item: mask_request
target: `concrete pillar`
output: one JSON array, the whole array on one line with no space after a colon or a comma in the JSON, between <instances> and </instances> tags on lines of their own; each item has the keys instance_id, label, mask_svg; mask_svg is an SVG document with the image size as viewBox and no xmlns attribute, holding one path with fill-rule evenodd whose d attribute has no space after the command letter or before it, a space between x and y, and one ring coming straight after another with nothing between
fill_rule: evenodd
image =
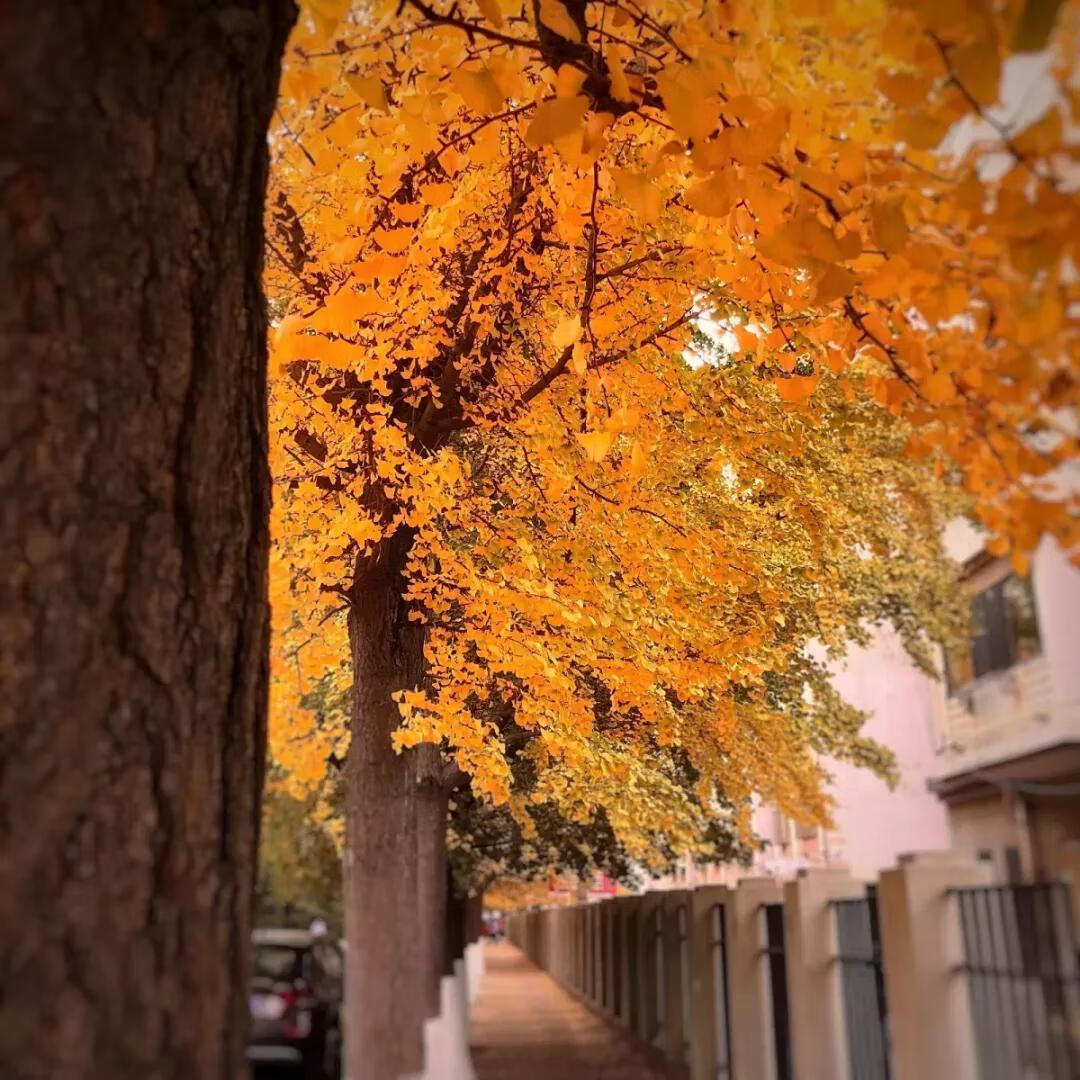
<instances>
[{"instance_id":1,"label":"concrete pillar","mask_svg":"<svg viewBox=\"0 0 1080 1080\"><path fill-rule=\"evenodd\" d=\"M663 924L664 1028L663 1051L668 1060L678 1064L685 1063L688 1059L691 1019L689 1013L689 977L690 893L686 890L674 890L665 893L663 903Z\"/></svg>"},{"instance_id":2,"label":"concrete pillar","mask_svg":"<svg viewBox=\"0 0 1080 1080\"><path fill-rule=\"evenodd\" d=\"M774 878L748 878L739 882L726 913L731 916L727 926L730 1006L731 1059L740 1076L750 1076L758 1080L774 1080L776 1067L771 996L767 958L764 951L766 943L763 905L782 901L782 888ZM806 1080L820 1080L812 1076Z\"/></svg>"},{"instance_id":3,"label":"concrete pillar","mask_svg":"<svg viewBox=\"0 0 1080 1080\"><path fill-rule=\"evenodd\" d=\"M638 926L640 914L641 897L633 896L616 899L620 909L619 940L622 952L620 1003L618 1019L624 1026L636 1031L640 995Z\"/></svg>"},{"instance_id":4,"label":"concrete pillar","mask_svg":"<svg viewBox=\"0 0 1080 1080\"><path fill-rule=\"evenodd\" d=\"M663 892L649 892L640 898L637 932L638 974L638 1013L636 1033L643 1042L655 1047L662 1046L663 1027L666 1016L662 953L658 946L660 938L658 934L663 914Z\"/></svg>"},{"instance_id":5,"label":"concrete pillar","mask_svg":"<svg viewBox=\"0 0 1080 1080\"><path fill-rule=\"evenodd\" d=\"M423 1028L424 1068L418 1080L475 1080L467 1034L467 1006L462 961L456 961L455 974L441 977L439 1015L426 1021Z\"/></svg>"},{"instance_id":6,"label":"concrete pillar","mask_svg":"<svg viewBox=\"0 0 1080 1080\"><path fill-rule=\"evenodd\" d=\"M602 916L603 903L596 902L591 905L592 919L592 971L590 1001L596 1005L601 1005L603 996L603 968L602 947L603 943Z\"/></svg>"},{"instance_id":7,"label":"concrete pillar","mask_svg":"<svg viewBox=\"0 0 1080 1080\"><path fill-rule=\"evenodd\" d=\"M841 965L837 962L838 948L836 918L831 901L863 898L866 887L854 879L845 868L801 870L795 879L784 886L785 945L786 949L793 1073L800 1077L827 1077L831 1080L847 1080L849 1071L843 998Z\"/></svg>"},{"instance_id":8,"label":"concrete pillar","mask_svg":"<svg viewBox=\"0 0 1080 1080\"><path fill-rule=\"evenodd\" d=\"M614 1005L614 976L615 966L613 950L614 940L615 906L613 900L606 900L600 906L602 971L601 969L602 997L599 1003L606 1013L612 1014Z\"/></svg>"},{"instance_id":9,"label":"concrete pillar","mask_svg":"<svg viewBox=\"0 0 1080 1080\"><path fill-rule=\"evenodd\" d=\"M580 907L575 906L570 908L571 917L572 966L570 986L574 991L580 991L583 984L582 969L582 947L581 942L584 913Z\"/></svg>"},{"instance_id":10,"label":"concrete pillar","mask_svg":"<svg viewBox=\"0 0 1080 1080\"><path fill-rule=\"evenodd\" d=\"M1080 930L1080 840L1065 840L1060 845L1057 857L1062 869L1061 876L1070 889L1075 925Z\"/></svg>"},{"instance_id":11,"label":"concrete pillar","mask_svg":"<svg viewBox=\"0 0 1080 1080\"><path fill-rule=\"evenodd\" d=\"M474 1001L478 995L485 965L484 948L484 940L482 938L466 945L464 958L467 990L470 1003Z\"/></svg>"},{"instance_id":12,"label":"concrete pillar","mask_svg":"<svg viewBox=\"0 0 1080 1080\"><path fill-rule=\"evenodd\" d=\"M709 886L695 889L690 894L690 981L691 993L690 1080L731 1080L726 987L727 944L725 936L733 890L724 886Z\"/></svg>"},{"instance_id":13,"label":"concrete pillar","mask_svg":"<svg viewBox=\"0 0 1080 1080\"><path fill-rule=\"evenodd\" d=\"M965 959L957 898L948 891L952 888L990 884L992 867L954 851L901 855L898 867L881 873L878 900L894 1080L926 1080L931 1077L947 1080L978 1080L977 1059L967 980L960 968Z\"/></svg>"}]
</instances>

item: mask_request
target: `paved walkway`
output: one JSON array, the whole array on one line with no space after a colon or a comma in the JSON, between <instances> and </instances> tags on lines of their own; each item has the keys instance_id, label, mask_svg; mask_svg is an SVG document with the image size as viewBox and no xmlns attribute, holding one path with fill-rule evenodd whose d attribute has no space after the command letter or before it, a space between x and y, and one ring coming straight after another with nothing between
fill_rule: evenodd
<instances>
[{"instance_id":1,"label":"paved walkway","mask_svg":"<svg viewBox=\"0 0 1080 1080\"><path fill-rule=\"evenodd\" d=\"M652 1069L633 1045L629 1036L597 1015L530 962L519 950L505 942L485 946L486 970L473 1010L471 1032L476 1080L662 1080L663 1074Z\"/></svg>"}]
</instances>

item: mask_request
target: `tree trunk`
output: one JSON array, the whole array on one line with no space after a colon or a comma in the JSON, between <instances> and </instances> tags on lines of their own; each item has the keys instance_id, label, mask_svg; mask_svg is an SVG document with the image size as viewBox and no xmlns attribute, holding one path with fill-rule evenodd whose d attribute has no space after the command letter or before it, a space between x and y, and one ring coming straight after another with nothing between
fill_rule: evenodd
<instances>
[{"instance_id":1,"label":"tree trunk","mask_svg":"<svg viewBox=\"0 0 1080 1080\"><path fill-rule=\"evenodd\" d=\"M448 866L446 870L447 894L442 969L444 974L453 976L455 961L464 957L466 947L470 942L468 935L469 898L458 892L453 876Z\"/></svg>"},{"instance_id":2,"label":"tree trunk","mask_svg":"<svg viewBox=\"0 0 1080 1080\"><path fill-rule=\"evenodd\" d=\"M420 911L418 898L417 755L393 753L390 737L401 721L393 693L420 685L423 674L423 626L407 618L402 576L411 536L404 530L357 568L349 616L350 646L354 678L350 744L346 767L345 919L348 945L345 1038L347 1075L365 1080L398 1080L422 1067L420 1011L422 1002Z\"/></svg>"},{"instance_id":3,"label":"tree trunk","mask_svg":"<svg viewBox=\"0 0 1080 1080\"><path fill-rule=\"evenodd\" d=\"M266 462L265 317L260 285L267 128L275 100L280 58L294 12L290 0L10 0L0 8L0 696L0 1063L11 1080L230 1080L241 1075L247 1025L248 943L264 741L267 646L266 560L269 489Z\"/></svg>"},{"instance_id":4,"label":"tree trunk","mask_svg":"<svg viewBox=\"0 0 1080 1080\"><path fill-rule=\"evenodd\" d=\"M448 901L447 887L448 867L446 838L449 792L441 782L437 747L428 745L416 748L421 772L417 808L418 836L418 904L420 919L422 996L423 1006L421 1021L438 1015L440 1010L441 975L445 974L443 965Z\"/></svg>"}]
</instances>

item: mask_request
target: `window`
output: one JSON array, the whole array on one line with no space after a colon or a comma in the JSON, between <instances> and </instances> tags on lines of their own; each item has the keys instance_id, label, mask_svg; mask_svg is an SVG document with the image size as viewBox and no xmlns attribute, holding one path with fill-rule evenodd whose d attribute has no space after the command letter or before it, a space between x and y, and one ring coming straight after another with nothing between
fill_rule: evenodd
<instances>
[{"instance_id":1,"label":"window","mask_svg":"<svg viewBox=\"0 0 1080 1080\"><path fill-rule=\"evenodd\" d=\"M973 638L969 649L954 650L945 659L950 692L955 690L990 672L1001 671L1039 655L1041 649L1034 593L1030 579L1010 574L1000 581L975 595L972 600Z\"/></svg>"}]
</instances>

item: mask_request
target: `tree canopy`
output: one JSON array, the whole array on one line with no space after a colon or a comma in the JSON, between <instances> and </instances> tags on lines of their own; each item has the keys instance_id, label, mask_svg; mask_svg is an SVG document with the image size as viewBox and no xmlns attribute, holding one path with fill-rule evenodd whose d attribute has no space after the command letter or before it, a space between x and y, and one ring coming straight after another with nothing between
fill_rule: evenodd
<instances>
[{"instance_id":1,"label":"tree canopy","mask_svg":"<svg viewBox=\"0 0 1080 1080\"><path fill-rule=\"evenodd\" d=\"M426 672L420 684L401 687L399 747L439 743L471 784L471 798L504 807L529 841L544 807L569 824L602 821L634 859L706 848L718 798L737 815L755 792L803 818L826 815L822 754L890 770L889 754L859 736L860 717L830 688L827 663L879 625L892 625L920 665L963 623L939 537L947 518L969 508L1020 570L1044 532L1076 545L1076 507L1046 479L1077 447L1061 414L1076 403L1077 287L1068 267L1080 231L1064 128L1080 101L1067 81L1079 6L966 2L694 4L681 0L483 0L355 4L316 0L287 52L269 212L276 546L272 592L276 620L274 752L299 782L316 782L345 734L324 712L295 709L315 685L348 683L343 613L354 568L404 537L410 616L424 623ZM1046 106L1032 124L1015 132L993 111L1006 58L1032 48L1048 50Z\"/></svg>"}]
</instances>

